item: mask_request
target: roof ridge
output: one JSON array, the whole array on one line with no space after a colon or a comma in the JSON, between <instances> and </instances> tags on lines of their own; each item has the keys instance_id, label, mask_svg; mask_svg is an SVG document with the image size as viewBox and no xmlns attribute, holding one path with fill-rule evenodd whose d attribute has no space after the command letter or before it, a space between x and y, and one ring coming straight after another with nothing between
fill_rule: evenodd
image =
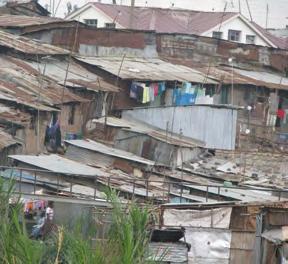
<instances>
[{"instance_id":1,"label":"roof ridge","mask_svg":"<svg viewBox=\"0 0 288 264\"><path fill-rule=\"evenodd\" d=\"M235 15L240 13L236 12L232 12L214 11L205 11L190 9L186 9L178 7L166 8L162 7L146 6L134 6L134 8L145 9L149 9L164 10L173 11L186 12L205 13L213 13L217 14L218 13L235 14ZM121 5L109 3L91 2L86 3L89 4L106 6L110 6L119 7L130 8L131 6L123 4Z\"/></svg>"}]
</instances>

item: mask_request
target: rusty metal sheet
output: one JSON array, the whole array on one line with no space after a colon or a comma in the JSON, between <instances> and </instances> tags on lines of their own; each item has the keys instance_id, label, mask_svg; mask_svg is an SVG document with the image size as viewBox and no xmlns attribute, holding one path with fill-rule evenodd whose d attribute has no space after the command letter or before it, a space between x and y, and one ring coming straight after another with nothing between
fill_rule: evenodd
<instances>
[{"instance_id":1,"label":"rusty metal sheet","mask_svg":"<svg viewBox=\"0 0 288 264\"><path fill-rule=\"evenodd\" d=\"M80 56L75 59L99 68L116 76L118 76L122 79L134 80L159 81L186 81L198 83L202 83L204 80L210 84L217 84L218 82L198 71L184 66L170 63L157 58L125 58L123 62L121 57L80 57ZM122 63L121 72L119 70Z\"/></svg>"},{"instance_id":2,"label":"rusty metal sheet","mask_svg":"<svg viewBox=\"0 0 288 264\"><path fill-rule=\"evenodd\" d=\"M9 101L28 106L35 109L39 109L45 111L58 111L53 106L64 103L73 102L89 102L89 100L83 98L73 93L59 85L52 79L45 76L42 78L39 77L39 72L31 67L25 61L8 56L2 55L0 58L0 98L5 101Z\"/></svg>"},{"instance_id":3,"label":"rusty metal sheet","mask_svg":"<svg viewBox=\"0 0 288 264\"><path fill-rule=\"evenodd\" d=\"M45 75L49 76L59 84L64 85L66 76L67 68L68 70L66 85L70 88L83 88L92 91L98 91L115 92L119 91L119 87L109 83L101 78L97 75L89 71L78 63L74 61L70 61L68 68L68 60L56 60L53 58L45 60L39 63L34 61L27 61L26 63L30 66L37 71L41 70L41 73L45 71Z\"/></svg>"},{"instance_id":4,"label":"rusty metal sheet","mask_svg":"<svg viewBox=\"0 0 288 264\"><path fill-rule=\"evenodd\" d=\"M46 16L32 16L34 17L23 15L13 15L5 14L0 16L0 27L7 28L19 28L31 26L51 24L66 24L72 22L72 20L66 20L59 18L52 17Z\"/></svg>"},{"instance_id":5,"label":"rusty metal sheet","mask_svg":"<svg viewBox=\"0 0 288 264\"><path fill-rule=\"evenodd\" d=\"M179 146L191 148L198 147L204 147L205 145L203 141L197 140L183 136L180 139L180 136L176 134L167 133L167 132L161 129L157 129L144 123L139 122L135 120L131 119L110 117L107 117L107 119L103 118L98 119L94 119L93 122L99 124L103 124L106 122L107 125L111 127L119 128L141 134L146 135L168 144Z\"/></svg>"},{"instance_id":6,"label":"rusty metal sheet","mask_svg":"<svg viewBox=\"0 0 288 264\"><path fill-rule=\"evenodd\" d=\"M41 43L41 42L24 37L12 34L2 31L0 31L0 46L8 48L27 54L48 55L65 55L69 54L69 51L63 49L58 47L47 44Z\"/></svg>"}]
</instances>

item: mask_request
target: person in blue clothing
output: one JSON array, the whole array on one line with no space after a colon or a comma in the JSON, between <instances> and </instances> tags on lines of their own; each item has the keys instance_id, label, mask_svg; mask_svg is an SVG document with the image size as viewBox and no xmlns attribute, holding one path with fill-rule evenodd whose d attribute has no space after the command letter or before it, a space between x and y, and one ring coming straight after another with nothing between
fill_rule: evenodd
<instances>
[{"instance_id":1,"label":"person in blue clothing","mask_svg":"<svg viewBox=\"0 0 288 264\"><path fill-rule=\"evenodd\" d=\"M46 218L46 214L44 210L43 213L42 211L39 219L36 225L34 225L32 230L31 237L36 238L34 239L38 239L41 238L42 234L42 230L45 224Z\"/></svg>"}]
</instances>

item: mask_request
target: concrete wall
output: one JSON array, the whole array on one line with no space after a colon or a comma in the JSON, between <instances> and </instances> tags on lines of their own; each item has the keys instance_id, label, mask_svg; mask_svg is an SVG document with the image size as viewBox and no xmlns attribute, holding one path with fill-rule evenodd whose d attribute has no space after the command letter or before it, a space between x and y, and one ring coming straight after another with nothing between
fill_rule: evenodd
<instances>
[{"instance_id":1,"label":"concrete wall","mask_svg":"<svg viewBox=\"0 0 288 264\"><path fill-rule=\"evenodd\" d=\"M269 66L283 72L284 68L288 68L288 51L260 46L244 44L194 35L176 34L156 34L155 32L133 31L86 28L79 27L78 38L76 45L76 49L81 51L82 55L96 55L100 56L104 55L115 56L121 55L125 52L127 56L142 56L159 57L164 58L172 62L190 66L195 65L195 63L227 63L228 57L235 57L236 63L251 63L260 66ZM75 36L75 28L62 28L64 29L40 31L42 32L27 33L26 36L39 39L44 42L67 48L72 48ZM47 34L50 31L52 35Z\"/></svg>"},{"instance_id":2,"label":"concrete wall","mask_svg":"<svg viewBox=\"0 0 288 264\"><path fill-rule=\"evenodd\" d=\"M130 118L139 120L146 123L150 122L148 124L159 128L165 130L167 126L167 121L170 124L172 132L177 133L181 130L184 136L199 140L205 142L207 148L224 149L229 149L227 150L235 149L236 128L237 116L237 110L226 108L220 108L213 106L209 106L193 105L195 106L177 107L142 108L123 111L123 117L129 120Z\"/></svg>"}]
</instances>

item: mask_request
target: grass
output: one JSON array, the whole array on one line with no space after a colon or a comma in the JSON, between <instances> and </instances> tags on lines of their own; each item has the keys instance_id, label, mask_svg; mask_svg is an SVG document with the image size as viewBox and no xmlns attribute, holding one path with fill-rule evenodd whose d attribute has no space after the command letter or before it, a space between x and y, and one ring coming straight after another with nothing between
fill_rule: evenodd
<instances>
[{"instance_id":1,"label":"grass","mask_svg":"<svg viewBox=\"0 0 288 264\"><path fill-rule=\"evenodd\" d=\"M80 264L138 264L146 263L150 234L147 230L149 219L149 214L147 208L140 208L133 202L127 206L124 211L115 192L107 192L108 198L111 202L112 206L112 222L108 232L107 239L102 243L98 243L92 248L91 238L95 237L95 229L84 235L81 229L81 221L73 229L68 231L65 227L59 227L57 231L44 241L31 240L26 230L23 218L22 206L18 200L12 208L9 204L9 200L11 199L14 185L12 181L8 182L0 179L0 263L7 264Z\"/></svg>"}]
</instances>

